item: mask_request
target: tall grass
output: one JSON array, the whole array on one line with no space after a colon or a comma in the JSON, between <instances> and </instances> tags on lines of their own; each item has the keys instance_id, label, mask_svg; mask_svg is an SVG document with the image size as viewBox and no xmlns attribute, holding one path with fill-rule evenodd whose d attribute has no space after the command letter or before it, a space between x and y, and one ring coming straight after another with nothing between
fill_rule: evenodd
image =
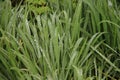
<instances>
[{"instance_id":1,"label":"tall grass","mask_svg":"<svg viewBox=\"0 0 120 80\"><path fill-rule=\"evenodd\" d=\"M119 11L119 7L115 0L109 0L112 5L109 4L108 0L78 0L78 3L71 0L68 1L64 0L59 1L59 0L54 1L54 0L48 1L49 3L50 12L46 12L43 14L38 15L35 11L34 16L28 15L31 13L31 9L28 8L28 5L25 5L12 8L9 0L5 0L5 1L0 3L0 80L119 80L120 70L120 66L119 61L120 55L119 51L120 51L120 40L119 32L120 34L119 27L120 29L119 22L120 18Z\"/></svg>"}]
</instances>

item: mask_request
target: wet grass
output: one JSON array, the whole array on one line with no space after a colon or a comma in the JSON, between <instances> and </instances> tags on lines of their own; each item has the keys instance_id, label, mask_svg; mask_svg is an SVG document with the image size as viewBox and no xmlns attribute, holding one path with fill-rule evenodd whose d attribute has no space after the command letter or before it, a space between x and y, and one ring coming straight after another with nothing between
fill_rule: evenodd
<instances>
[{"instance_id":1,"label":"wet grass","mask_svg":"<svg viewBox=\"0 0 120 80\"><path fill-rule=\"evenodd\" d=\"M119 62L120 54L120 24L119 6L115 0L101 0L103 1L97 0L80 0L72 5L72 0L68 1L64 0L59 1L49 0L49 6L52 10L43 14L31 13L35 16L30 15L31 12L26 5L21 6L12 8L10 4L9 0L0 3L0 80L119 80L120 70L120 66ZM65 4L67 5L62 5Z\"/></svg>"}]
</instances>

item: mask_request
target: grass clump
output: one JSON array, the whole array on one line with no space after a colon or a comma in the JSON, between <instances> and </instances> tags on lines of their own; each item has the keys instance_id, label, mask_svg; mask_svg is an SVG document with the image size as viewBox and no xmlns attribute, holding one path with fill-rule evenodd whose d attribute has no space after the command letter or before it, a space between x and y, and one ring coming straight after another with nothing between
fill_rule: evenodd
<instances>
[{"instance_id":1,"label":"grass clump","mask_svg":"<svg viewBox=\"0 0 120 80\"><path fill-rule=\"evenodd\" d=\"M12 7L9 0L6 0L0 3L0 61L0 80L119 80L120 70L120 66L119 61L120 55L119 53L120 49L119 24L119 6L115 0L91 0L93 1L87 0L69 0L71 1L62 0L60 1L48 0L48 6L51 11L40 14L36 12L32 13L30 9L28 4L21 6Z\"/></svg>"}]
</instances>

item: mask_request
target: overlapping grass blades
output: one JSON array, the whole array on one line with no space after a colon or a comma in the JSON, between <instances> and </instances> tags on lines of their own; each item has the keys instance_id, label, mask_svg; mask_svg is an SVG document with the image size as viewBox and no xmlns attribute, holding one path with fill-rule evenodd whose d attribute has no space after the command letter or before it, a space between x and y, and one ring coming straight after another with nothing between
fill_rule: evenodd
<instances>
[{"instance_id":1,"label":"overlapping grass blades","mask_svg":"<svg viewBox=\"0 0 120 80\"><path fill-rule=\"evenodd\" d=\"M47 13L41 15L29 16L29 9L24 6L17 8L6 7L9 6L9 2L0 3L4 6L0 6L0 63L0 79L3 80L107 80L112 79L110 80L115 80L119 79L120 71L119 67L120 67L119 61L120 55L119 53L120 49L120 45L119 38L120 40L119 32L120 34L119 27L119 15L117 12L116 2L111 0L112 6L108 6L108 0L79 0L75 8L69 6L72 5L72 1L68 1L69 9L67 10L67 5L61 5L61 3L65 3L67 1L63 0L61 2L57 1L57 2L53 4L60 4L55 6L50 5L60 10ZM32 17L29 19L27 18Z\"/></svg>"}]
</instances>

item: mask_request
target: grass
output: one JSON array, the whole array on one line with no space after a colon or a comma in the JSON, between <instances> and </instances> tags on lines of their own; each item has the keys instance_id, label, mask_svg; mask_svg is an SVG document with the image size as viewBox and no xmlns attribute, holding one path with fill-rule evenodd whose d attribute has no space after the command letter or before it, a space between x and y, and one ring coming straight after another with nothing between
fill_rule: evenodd
<instances>
[{"instance_id":1,"label":"grass","mask_svg":"<svg viewBox=\"0 0 120 80\"><path fill-rule=\"evenodd\" d=\"M0 80L119 80L120 70L119 57L120 59L120 38L119 34L120 23L119 6L115 0L101 0L103 1L97 0L78 0L78 2L70 0L70 1L63 0L59 1L52 0L48 0L48 5L51 10L50 11L39 14L37 12L31 13L34 15L30 15L32 9L29 9L29 5L20 5L13 8L12 7L9 0L4 0L6 1L0 2Z\"/></svg>"}]
</instances>

